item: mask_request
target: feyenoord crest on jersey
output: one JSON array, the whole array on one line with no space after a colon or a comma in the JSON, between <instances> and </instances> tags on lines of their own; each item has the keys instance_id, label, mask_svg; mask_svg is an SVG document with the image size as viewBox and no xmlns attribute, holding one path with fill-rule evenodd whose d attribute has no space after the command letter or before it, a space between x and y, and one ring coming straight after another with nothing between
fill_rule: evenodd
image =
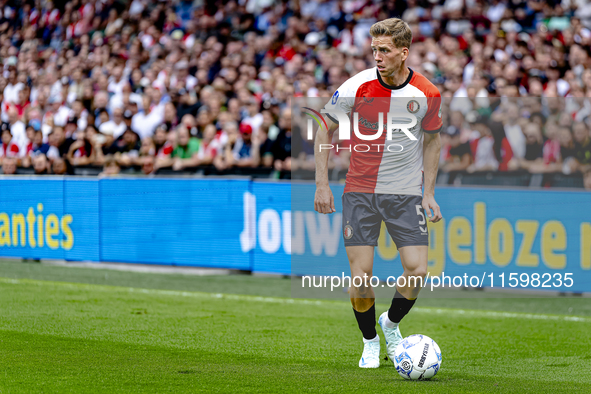
<instances>
[{"instance_id":1,"label":"feyenoord crest on jersey","mask_svg":"<svg viewBox=\"0 0 591 394\"><path fill-rule=\"evenodd\" d=\"M346 225L344 229L344 238L348 240L349 239L353 236L353 229L351 225Z\"/></svg>"},{"instance_id":2,"label":"feyenoord crest on jersey","mask_svg":"<svg viewBox=\"0 0 591 394\"><path fill-rule=\"evenodd\" d=\"M411 113L416 113L420 110L420 106L418 101L416 100L412 100L408 102L407 106L407 110Z\"/></svg>"}]
</instances>

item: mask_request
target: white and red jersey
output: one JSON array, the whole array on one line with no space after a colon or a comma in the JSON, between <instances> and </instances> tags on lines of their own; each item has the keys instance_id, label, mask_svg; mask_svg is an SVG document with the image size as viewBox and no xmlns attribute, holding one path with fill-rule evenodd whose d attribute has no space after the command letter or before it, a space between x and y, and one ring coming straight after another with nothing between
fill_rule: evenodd
<instances>
[{"instance_id":1,"label":"white and red jersey","mask_svg":"<svg viewBox=\"0 0 591 394\"><path fill-rule=\"evenodd\" d=\"M52 25L56 25L59 21L61 16L59 10L57 9L53 9L50 11L47 10L43 12L42 17L45 26Z\"/></svg>"},{"instance_id":2,"label":"white and red jersey","mask_svg":"<svg viewBox=\"0 0 591 394\"><path fill-rule=\"evenodd\" d=\"M18 145L11 141L9 144L4 144L0 142L0 157L12 157L16 158L21 156L19 151L20 151Z\"/></svg>"},{"instance_id":3,"label":"white and red jersey","mask_svg":"<svg viewBox=\"0 0 591 394\"><path fill-rule=\"evenodd\" d=\"M383 81L376 67L360 72L341 85L326 105L325 110L339 110L348 114L351 124L351 155L349 169L346 180L345 193L352 192L411 195L422 195L423 171L423 133L438 133L442 127L441 110L441 96L438 90L426 77L411 69L407 79L401 86L390 86ZM378 133L380 113L385 126L388 119L388 112L392 117L391 122L396 125L409 124L406 130L417 139L412 140L398 128L392 134L391 139L387 139L386 126L380 137L373 140L360 139L354 130L354 113L358 114L358 133L365 136L372 136ZM336 117L326 114L337 124Z\"/></svg>"},{"instance_id":4,"label":"white and red jersey","mask_svg":"<svg viewBox=\"0 0 591 394\"><path fill-rule=\"evenodd\" d=\"M156 155L154 155L158 158L164 158L169 157L172 153L174 149L173 145L168 141L166 141L162 147L158 148L157 147Z\"/></svg>"},{"instance_id":5,"label":"white and red jersey","mask_svg":"<svg viewBox=\"0 0 591 394\"><path fill-rule=\"evenodd\" d=\"M222 152L228 140L228 134L224 131L219 131L212 140L208 142L204 139L201 142L198 152L198 158L203 159L209 156L214 159L220 152Z\"/></svg>"}]
</instances>

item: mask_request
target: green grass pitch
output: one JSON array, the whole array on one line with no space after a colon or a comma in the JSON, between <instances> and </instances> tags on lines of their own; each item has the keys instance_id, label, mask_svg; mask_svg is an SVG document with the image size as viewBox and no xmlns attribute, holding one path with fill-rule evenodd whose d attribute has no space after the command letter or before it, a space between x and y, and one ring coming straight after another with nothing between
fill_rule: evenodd
<instances>
[{"instance_id":1,"label":"green grass pitch","mask_svg":"<svg viewBox=\"0 0 591 394\"><path fill-rule=\"evenodd\" d=\"M1 261L0 266L0 393L138 393L143 392L162 393L319 392L342 393L354 392L373 393L591 393L591 311L588 298L568 298L420 299L400 327L404 336L420 332L437 340L443 354L442 368L433 380L421 382L406 381L399 377L390 361L383 361L380 369L364 370L357 367L362 345L349 302L289 299L291 282L287 279L254 277L241 275L206 277L122 272ZM382 301L376 308L379 314L388 306Z\"/></svg>"}]
</instances>

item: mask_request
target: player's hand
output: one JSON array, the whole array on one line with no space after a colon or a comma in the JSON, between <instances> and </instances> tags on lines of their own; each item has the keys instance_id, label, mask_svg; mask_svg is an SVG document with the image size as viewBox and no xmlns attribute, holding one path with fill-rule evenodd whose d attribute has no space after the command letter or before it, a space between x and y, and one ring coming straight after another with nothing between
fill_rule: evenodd
<instances>
[{"instance_id":1,"label":"player's hand","mask_svg":"<svg viewBox=\"0 0 591 394\"><path fill-rule=\"evenodd\" d=\"M329 186L319 186L316 190L314 202L314 209L318 212L324 214L330 214L336 211L334 204L334 198Z\"/></svg>"},{"instance_id":2,"label":"player's hand","mask_svg":"<svg viewBox=\"0 0 591 394\"><path fill-rule=\"evenodd\" d=\"M435 223L442 219L442 216L439 205L436 202L433 196L425 196L422 201L422 206L425 211L430 222Z\"/></svg>"}]
</instances>

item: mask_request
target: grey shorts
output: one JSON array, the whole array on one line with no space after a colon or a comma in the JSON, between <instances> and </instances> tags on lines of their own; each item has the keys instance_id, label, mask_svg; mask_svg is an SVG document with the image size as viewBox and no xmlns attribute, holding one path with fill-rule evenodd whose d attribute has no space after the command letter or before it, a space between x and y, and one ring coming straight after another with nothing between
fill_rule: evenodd
<instances>
[{"instance_id":1,"label":"grey shorts","mask_svg":"<svg viewBox=\"0 0 591 394\"><path fill-rule=\"evenodd\" d=\"M380 234L381 222L384 221L388 232L398 248L406 246L428 245L429 240L426 216L421 204L422 196L349 192L342 195L343 212L342 225L345 246L376 246Z\"/></svg>"}]
</instances>

